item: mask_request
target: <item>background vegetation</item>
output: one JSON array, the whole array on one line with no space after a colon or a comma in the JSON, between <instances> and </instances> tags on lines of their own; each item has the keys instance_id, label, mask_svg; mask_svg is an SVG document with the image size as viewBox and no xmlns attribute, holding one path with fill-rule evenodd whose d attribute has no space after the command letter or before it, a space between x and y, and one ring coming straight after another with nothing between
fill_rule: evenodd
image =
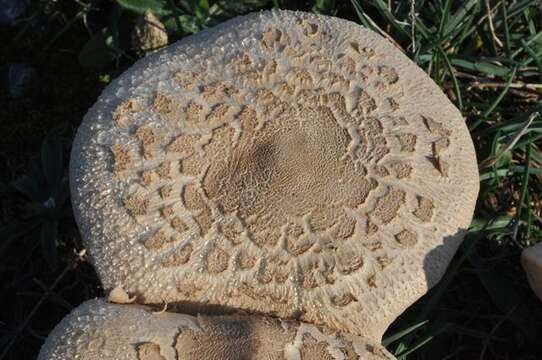
<instances>
[{"instance_id":1,"label":"background vegetation","mask_svg":"<svg viewBox=\"0 0 542 360\"><path fill-rule=\"evenodd\" d=\"M385 344L389 350L404 359L542 359L542 304L531 292L519 263L520 250L542 240L542 117L537 114L541 108L542 82L542 0L312 0L5 0L0 0L0 7L0 266L0 359L34 359L45 337L64 315L83 301L104 294L88 261L71 213L66 172L71 139L81 119L105 86L139 57L130 47L130 34L136 19L149 7L167 27L171 42L236 15L264 8L279 7L334 15L357 22L378 32L393 42L430 75L462 112L471 131L480 161L481 191L470 233L440 284L415 304L391 326L385 337Z\"/></svg>"}]
</instances>

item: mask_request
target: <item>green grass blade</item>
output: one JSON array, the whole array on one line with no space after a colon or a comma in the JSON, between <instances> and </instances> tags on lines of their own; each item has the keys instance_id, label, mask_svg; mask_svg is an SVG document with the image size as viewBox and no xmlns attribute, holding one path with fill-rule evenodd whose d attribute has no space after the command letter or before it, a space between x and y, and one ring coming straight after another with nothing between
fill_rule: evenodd
<instances>
[{"instance_id":1,"label":"green grass blade","mask_svg":"<svg viewBox=\"0 0 542 360\"><path fill-rule=\"evenodd\" d=\"M442 34L443 34L443 38L448 38L456 29L460 28L459 24L466 20L466 19L469 14L475 7L478 3L478 0L469 0L461 5L461 6L454 14L450 16L450 21L444 26Z\"/></svg>"},{"instance_id":2,"label":"green grass blade","mask_svg":"<svg viewBox=\"0 0 542 360\"><path fill-rule=\"evenodd\" d=\"M522 39L521 44L523 48L531 57L531 58L536 64L539 70L539 76L541 82L542 80L542 56L536 53L533 49L529 47L526 42Z\"/></svg>"},{"instance_id":3,"label":"green grass blade","mask_svg":"<svg viewBox=\"0 0 542 360\"><path fill-rule=\"evenodd\" d=\"M368 21L367 20L365 16L366 14L358 0L351 0L351 2L358 17L362 24L366 27L378 33L378 29L377 29Z\"/></svg>"},{"instance_id":4,"label":"green grass blade","mask_svg":"<svg viewBox=\"0 0 542 360\"><path fill-rule=\"evenodd\" d=\"M460 67L467 70L483 73L488 75L492 75L504 77L510 74L510 69L506 67L498 65L493 64L486 61L480 60L469 60L457 57L452 57L450 60L453 65Z\"/></svg>"},{"instance_id":5,"label":"green grass blade","mask_svg":"<svg viewBox=\"0 0 542 360\"><path fill-rule=\"evenodd\" d=\"M507 58L510 59L512 58L511 50L511 46L510 33L508 22L508 15L507 4L506 0L502 0L501 6L503 19L504 41L504 47Z\"/></svg>"},{"instance_id":6,"label":"green grass blade","mask_svg":"<svg viewBox=\"0 0 542 360\"><path fill-rule=\"evenodd\" d=\"M414 352L428 343L437 335L444 331L445 330L437 330L434 335L427 336L417 341L413 346L398 354L396 354L397 358L404 359L410 354L414 353Z\"/></svg>"},{"instance_id":7,"label":"green grass blade","mask_svg":"<svg viewBox=\"0 0 542 360\"><path fill-rule=\"evenodd\" d=\"M529 172L531 160L532 147L530 141L526 146L526 156L524 168L520 199L517 206L516 222L514 228L513 235L512 239L516 240L518 234L520 221L521 219L523 208L527 194L530 175Z\"/></svg>"},{"instance_id":8,"label":"green grass blade","mask_svg":"<svg viewBox=\"0 0 542 360\"><path fill-rule=\"evenodd\" d=\"M116 0L119 5L126 9L139 13L143 13L147 10L151 10L154 14L158 16L168 15L172 12L166 8L166 3L161 0Z\"/></svg>"},{"instance_id":9,"label":"green grass blade","mask_svg":"<svg viewBox=\"0 0 542 360\"><path fill-rule=\"evenodd\" d=\"M488 108L484 111L480 117L469 129L471 132L475 129L493 112L504 97L508 93L511 84L515 77L517 70L516 66L512 71L505 86L499 95Z\"/></svg>"},{"instance_id":10,"label":"green grass blade","mask_svg":"<svg viewBox=\"0 0 542 360\"><path fill-rule=\"evenodd\" d=\"M453 88L457 98L457 103L458 107L462 112L464 108L463 101L463 100L459 84L456 76L455 75L454 69L447 55L440 45L438 45L438 49L445 62L447 70L450 75L452 79Z\"/></svg>"},{"instance_id":11,"label":"green grass blade","mask_svg":"<svg viewBox=\"0 0 542 360\"><path fill-rule=\"evenodd\" d=\"M382 345L387 346L392 343L402 338L420 328L429 322L426 320L424 321L423 321L408 327L405 329L399 331L387 337L382 340Z\"/></svg>"},{"instance_id":12,"label":"green grass blade","mask_svg":"<svg viewBox=\"0 0 542 360\"><path fill-rule=\"evenodd\" d=\"M532 6L536 6L537 4L537 0L524 0L522 1L514 2L510 7L508 11L508 16L512 18L515 17L520 14L526 9Z\"/></svg>"},{"instance_id":13,"label":"green grass blade","mask_svg":"<svg viewBox=\"0 0 542 360\"><path fill-rule=\"evenodd\" d=\"M394 16L389 10L386 3L382 0L372 0L370 3L378 10L381 15L391 27L395 29L402 37L409 39L411 38L410 34L404 27L404 25L400 24Z\"/></svg>"}]
</instances>

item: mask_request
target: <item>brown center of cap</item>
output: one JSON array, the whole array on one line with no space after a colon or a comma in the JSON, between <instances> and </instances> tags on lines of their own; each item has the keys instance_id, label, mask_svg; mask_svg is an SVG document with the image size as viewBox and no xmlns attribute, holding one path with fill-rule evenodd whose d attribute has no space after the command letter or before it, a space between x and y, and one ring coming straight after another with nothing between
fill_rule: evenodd
<instances>
[{"instance_id":1,"label":"brown center of cap","mask_svg":"<svg viewBox=\"0 0 542 360\"><path fill-rule=\"evenodd\" d=\"M347 154L350 138L347 131L339 126L331 110L324 106L313 109L302 107L297 109L289 108L258 131L245 131L227 161L213 161L205 178L203 187L209 198L217 202L226 213L237 212L239 217L244 220L251 236L256 243L262 246L276 244L286 224L292 252L299 252L297 238L303 230L303 217L312 231L322 231L333 227L342 228L349 226L349 220L342 207L355 207L363 203L374 184L369 180L359 176L362 170ZM212 140L225 145L230 141L228 136L222 135Z\"/></svg>"}]
</instances>

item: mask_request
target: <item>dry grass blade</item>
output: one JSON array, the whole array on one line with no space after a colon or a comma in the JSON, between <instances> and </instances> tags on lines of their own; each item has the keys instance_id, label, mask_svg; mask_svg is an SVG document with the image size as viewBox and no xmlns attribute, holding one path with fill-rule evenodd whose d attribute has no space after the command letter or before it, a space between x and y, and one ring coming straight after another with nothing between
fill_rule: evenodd
<instances>
[{"instance_id":1,"label":"dry grass blade","mask_svg":"<svg viewBox=\"0 0 542 360\"><path fill-rule=\"evenodd\" d=\"M479 166L479 170L483 170L496 164L497 162L504 154L513 149L516 144L520 139L524 135L525 135L535 118L539 116L539 112L535 112L529 116L529 117L522 126L503 148L495 155L491 156L480 162Z\"/></svg>"}]
</instances>

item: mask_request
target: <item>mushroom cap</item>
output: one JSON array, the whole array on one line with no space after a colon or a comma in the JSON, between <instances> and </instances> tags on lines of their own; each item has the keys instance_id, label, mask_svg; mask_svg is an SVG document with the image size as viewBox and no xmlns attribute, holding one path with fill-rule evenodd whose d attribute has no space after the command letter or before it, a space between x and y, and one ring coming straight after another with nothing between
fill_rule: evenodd
<instances>
[{"instance_id":1,"label":"mushroom cap","mask_svg":"<svg viewBox=\"0 0 542 360\"><path fill-rule=\"evenodd\" d=\"M267 11L239 17L187 38L136 63L109 86L86 115L74 142L70 171L73 209L92 261L106 290L120 286L140 303L157 304L167 301L181 311L195 306L199 312L217 308L234 309L325 325L332 329L378 339L393 320L440 279L462 239L471 220L479 184L474 148L462 116L436 84L398 49L378 35L354 23L336 18L291 11Z\"/></svg>"},{"instance_id":2,"label":"mushroom cap","mask_svg":"<svg viewBox=\"0 0 542 360\"><path fill-rule=\"evenodd\" d=\"M40 352L37 360L62 360L66 359L97 360L107 359L162 360L187 359L193 360L246 359L292 359L303 360L326 359L351 359L374 360L396 359L380 345L374 345L369 341L360 337L323 332L313 325L252 315L194 316L175 313L153 313L150 309L140 306L110 304L98 298L82 304L60 322L51 333Z\"/></svg>"},{"instance_id":3,"label":"mushroom cap","mask_svg":"<svg viewBox=\"0 0 542 360\"><path fill-rule=\"evenodd\" d=\"M521 263L526 273L528 281L532 289L540 300L542 300L542 242L530 247L523 250L521 256Z\"/></svg>"}]
</instances>

